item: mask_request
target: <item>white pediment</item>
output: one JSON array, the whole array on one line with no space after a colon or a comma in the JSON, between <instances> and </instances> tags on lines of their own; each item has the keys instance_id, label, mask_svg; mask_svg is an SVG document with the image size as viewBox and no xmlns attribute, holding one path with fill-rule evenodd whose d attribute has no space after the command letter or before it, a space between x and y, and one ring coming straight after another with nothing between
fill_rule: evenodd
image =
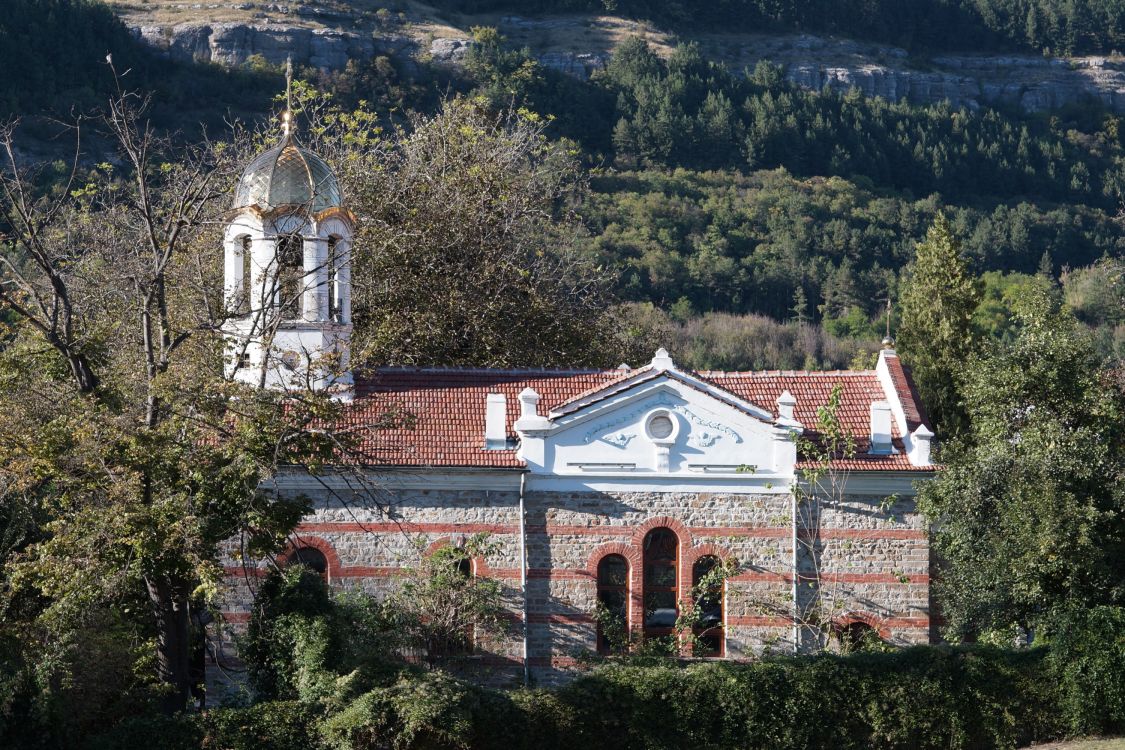
<instances>
[{"instance_id":1,"label":"white pediment","mask_svg":"<svg viewBox=\"0 0 1125 750\"><path fill-rule=\"evenodd\" d=\"M634 385L617 385L552 414L541 429L522 434L521 454L533 472L558 476L601 474L645 476L753 475L792 476L795 457L792 428L775 423L770 412L687 374L673 371L637 379Z\"/></svg>"}]
</instances>

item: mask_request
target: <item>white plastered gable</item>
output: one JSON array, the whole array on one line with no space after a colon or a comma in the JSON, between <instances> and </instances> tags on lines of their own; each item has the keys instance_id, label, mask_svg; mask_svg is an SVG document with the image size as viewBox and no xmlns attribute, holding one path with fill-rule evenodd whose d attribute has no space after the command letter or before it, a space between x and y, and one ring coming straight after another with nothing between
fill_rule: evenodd
<instances>
[{"instance_id":1,"label":"white plastered gable","mask_svg":"<svg viewBox=\"0 0 1125 750\"><path fill-rule=\"evenodd\" d=\"M638 478L721 476L792 478L796 461L795 435L800 433L802 426L790 419L775 420L772 413L675 367L660 351L652 364L622 381L563 406L545 416L535 412L537 401L530 392L520 396L525 410L515 425L520 437L520 454L533 474L557 476L632 476Z\"/></svg>"}]
</instances>

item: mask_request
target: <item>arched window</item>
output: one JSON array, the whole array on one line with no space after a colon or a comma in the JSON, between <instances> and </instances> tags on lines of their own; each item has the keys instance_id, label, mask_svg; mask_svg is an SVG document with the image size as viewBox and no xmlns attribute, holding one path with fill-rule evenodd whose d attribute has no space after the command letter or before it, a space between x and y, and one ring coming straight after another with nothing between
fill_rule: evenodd
<instances>
[{"instance_id":1,"label":"arched window","mask_svg":"<svg viewBox=\"0 0 1125 750\"><path fill-rule=\"evenodd\" d=\"M241 241L241 283L239 289L239 300L238 311L243 314L251 312L252 308L253 283L252 262L252 240L250 236L242 236Z\"/></svg>"},{"instance_id":2,"label":"arched window","mask_svg":"<svg viewBox=\"0 0 1125 750\"><path fill-rule=\"evenodd\" d=\"M606 654L610 653L615 645L614 641L624 637L627 627L629 566L627 560L622 555L612 554L606 556L599 562L597 572L597 599L612 620L612 625L599 623L597 638L598 652Z\"/></svg>"},{"instance_id":3,"label":"arched window","mask_svg":"<svg viewBox=\"0 0 1125 750\"><path fill-rule=\"evenodd\" d=\"M694 605L698 614L693 627L695 656L724 656L723 607L723 594L724 582L717 576L721 569L719 557L707 555L700 558L694 563L692 573Z\"/></svg>"},{"instance_id":4,"label":"arched window","mask_svg":"<svg viewBox=\"0 0 1125 750\"><path fill-rule=\"evenodd\" d=\"M432 641L429 645L429 652L431 657L446 657L463 656L472 654L475 640L475 627L470 623L463 626L462 630L451 633L447 631L443 637ZM474 565L472 559L466 554L460 554L452 560L456 575L465 581L466 585L471 585L471 581L474 577ZM458 599L455 593L454 602ZM463 552L459 547L457 552Z\"/></svg>"},{"instance_id":5,"label":"arched window","mask_svg":"<svg viewBox=\"0 0 1125 750\"><path fill-rule=\"evenodd\" d=\"M678 615L678 537L671 529L660 527L649 532L643 541L644 589L644 632L646 637L672 635Z\"/></svg>"},{"instance_id":6,"label":"arched window","mask_svg":"<svg viewBox=\"0 0 1125 750\"><path fill-rule=\"evenodd\" d=\"M304 263L302 238L296 233L280 236L277 241L278 284L278 302L282 318L286 320L296 320L302 317L302 300L304 288Z\"/></svg>"},{"instance_id":7,"label":"arched window","mask_svg":"<svg viewBox=\"0 0 1125 750\"><path fill-rule=\"evenodd\" d=\"M314 547L300 547L293 551L285 560L285 568L300 565L304 566L315 572L328 583L329 573L328 562L324 553Z\"/></svg>"},{"instance_id":8,"label":"arched window","mask_svg":"<svg viewBox=\"0 0 1125 750\"><path fill-rule=\"evenodd\" d=\"M327 277L328 303L328 312L329 320L333 322L343 322L343 312L341 303L339 282L340 278L340 265L342 261L339 250L339 237L332 236L328 238Z\"/></svg>"},{"instance_id":9,"label":"arched window","mask_svg":"<svg viewBox=\"0 0 1125 750\"><path fill-rule=\"evenodd\" d=\"M863 621L856 620L837 625L834 632L840 643L841 652L848 653L876 650L882 645L882 640L875 628Z\"/></svg>"}]
</instances>

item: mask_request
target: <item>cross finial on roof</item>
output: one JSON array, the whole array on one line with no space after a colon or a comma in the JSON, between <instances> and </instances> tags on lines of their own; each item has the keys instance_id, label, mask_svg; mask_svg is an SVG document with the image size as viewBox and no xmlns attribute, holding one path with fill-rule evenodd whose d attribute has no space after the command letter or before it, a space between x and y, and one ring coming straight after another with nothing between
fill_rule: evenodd
<instances>
[{"instance_id":1,"label":"cross finial on roof","mask_svg":"<svg viewBox=\"0 0 1125 750\"><path fill-rule=\"evenodd\" d=\"M282 115L282 124L283 134L287 136L291 135L294 129L292 109L292 84L293 70L291 55L287 57L286 68L286 108Z\"/></svg>"},{"instance_id":2,"label":"cross finial on roof","mask_svg":"<svg viewBox=\"0 0 1125 750\"><path fill-rule=\"evenodd\" d=\"M888 297L885 299L886 305L886 331L885 336L881 343L884 349L893 350L895 342L891 334L892 302L888 293Z\"/></svg>"}]
</instances>

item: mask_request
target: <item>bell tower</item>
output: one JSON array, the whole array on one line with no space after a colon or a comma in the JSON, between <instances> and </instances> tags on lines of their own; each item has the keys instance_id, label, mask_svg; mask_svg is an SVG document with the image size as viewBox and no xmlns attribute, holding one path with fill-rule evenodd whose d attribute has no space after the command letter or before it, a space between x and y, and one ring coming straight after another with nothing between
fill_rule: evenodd
<instances>
[{"instance_id":1,"label":"bell tower","mask_svg":"<svg viewBox=\"0 0 1125 750\"><path fill-rule=\"evenodd\" d=\"M353 396L353 383L349 360L351 317L350 255L355 219L343 202L337 178L322 158L298 143L290 104L282 114L282 136L279 144L252 159L240 178L224 237L224 300L228 318L225 327L227 376L254 386L295 390L326 390L347 401ZM287 80L291 82L292 67L287 65Z\"/></svg>"}]
</instances>

